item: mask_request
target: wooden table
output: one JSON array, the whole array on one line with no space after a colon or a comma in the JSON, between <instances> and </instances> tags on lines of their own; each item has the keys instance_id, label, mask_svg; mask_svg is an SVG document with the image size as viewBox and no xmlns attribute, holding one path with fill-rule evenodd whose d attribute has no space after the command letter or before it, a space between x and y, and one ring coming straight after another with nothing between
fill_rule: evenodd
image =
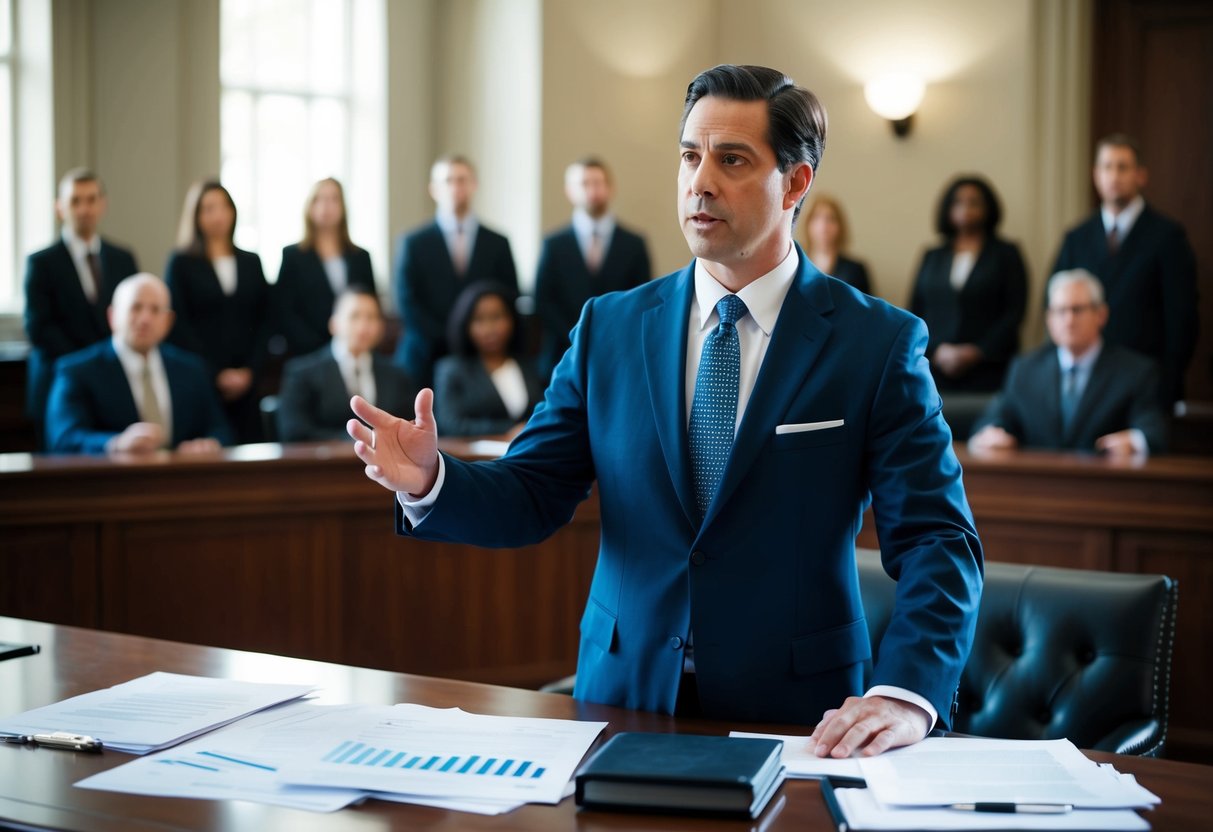
<instances>
[{"instance_id":1,"label":"wooden table","mask_svg":"<svg viewBox=\"0 0 1213 832\"><path fill-rule=\"evenodd\" d=\"M805 781L786 782L765 815L755 823L578 811L570 798L555 807L529 805L507 815L486 817L372 800L334 814L316 814L249 803L143 797L73 788L73 782L132 759L116 751L93 755L15 746L0 746L0 828L50 828L72 830L235 830L388 829L631 830L832 830L817 784ZM128 680L156 670L262 681L302 681L320 684L324 700L380 704L407 702L493 714L609 721L602 739L622 730L673 731L722 735L734 728L804 733L793 726L747 726L678 719L649 713L581 704L565 696L189 645L0 617L0 640L40 643L42 654L0 662L0 714L6 715ZM1094 759L1113 762L1163 798L1162 806L1147 816L1156 831L1197 829L1213 815L1213 767L1167 761L1091 753Z\"/></svg>"},{"instance_id":2,"label":"wooden table","mask_svg":"<svg viewBox=\"0 0 1213 832\"><path fill-rule=\"evenodd\" d=\"M164 453L144 460L0 454L0 614L205 644L490 683L533 687L571 673L575 666L578 626L597 552L600 519L595 497L582 504L571 524L538 546L502 551L421 542L393 535L391 496L365 478L349 443L243 446L204 459ZM1213 763L1213 714L1202 701L1213 680L1213 457L1162 457L1126 463L1071 454L972 455L960 448L966 487L989 560L1170 575L1179 580L1180 596L1168 753ZM859 538L861 545L878 546L869 518ZM466 456L468 443L447 442L445 449ZM211 615L182 615L184 609L206 609Z\"/></svg>"}]
</instances>

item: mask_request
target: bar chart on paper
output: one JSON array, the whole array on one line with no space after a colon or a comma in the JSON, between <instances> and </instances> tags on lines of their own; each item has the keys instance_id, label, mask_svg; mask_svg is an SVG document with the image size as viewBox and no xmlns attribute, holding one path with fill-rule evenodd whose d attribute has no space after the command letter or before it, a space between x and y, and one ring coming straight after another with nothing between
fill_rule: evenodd
<instances>
[{"instance_id":1,"label":"bar chart on paper","mask_svg":"<svg viewBox=\"0 0 1213 832\"><path fill-rule=\"evenodd\" d=\"M322 757L322 762L355 766L391 768L455 775L541 779L547 769L528 760L477 754L455 755L415 754L388 748L381 748L346 739Z\"/></svg>"}]
</instances>

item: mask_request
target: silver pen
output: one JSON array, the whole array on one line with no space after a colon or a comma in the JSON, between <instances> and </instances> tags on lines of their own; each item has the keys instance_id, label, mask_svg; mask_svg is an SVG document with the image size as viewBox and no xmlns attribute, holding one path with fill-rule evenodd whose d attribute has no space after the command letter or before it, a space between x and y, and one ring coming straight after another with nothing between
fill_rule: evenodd
<instances>
[{"instance_id":1,"label":"silver pen","mask_svg":"<svg viewBox=\"0 0 1213 832\"><path fill-rule=\"evenodd\" d=\"M961 803L953 804L949 807L954 810L993 813L1051 814L1064 814L1073 810L1073 806L1068 804L1022 803L998 802L978 802L976 803Z\"/></svg>"},{"instance_id":2,"label":"silver pen","mask_svg":"<svg viewBox=\"0 0 1213 832\"><path fill-rule=\"evenodd\" d=\"M90 736L68 732L58 732L38 733L27 735L7 735L1 738L4 743L21 744L32 744L42 747L89 752L98 752L102 750L103 745L101 741Z\"/></svg>"}]
</instances>

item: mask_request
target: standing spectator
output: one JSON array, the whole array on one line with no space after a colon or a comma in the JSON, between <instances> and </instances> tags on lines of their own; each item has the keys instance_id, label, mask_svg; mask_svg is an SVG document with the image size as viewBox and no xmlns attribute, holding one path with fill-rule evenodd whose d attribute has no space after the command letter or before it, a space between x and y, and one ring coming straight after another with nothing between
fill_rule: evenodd
<instances>
[{"instance_id":1,"label":"standing spectator","mask_svg":"<svg viewBox=\"0 0 1213 832\"><path fill-rule=\"evenodd\" d=\"M820 270L847 283L862 292L871 294L871 283L866 266L863 262L845 257L850 241L849 224L840 203L831 196L823 194L810 198L804 212L804 243L807 256Z\"/></svg>"},{"instance_id":2,"label":"standing spectator","mask_svg":"<svg viewBox=\"0 0 1213 832\"><path fill-rule=\"evenodd\" d=\"M176 344L205 358L239 443L261 442L262 434L256 389L257 373L264 359L269 329L270 295L258 255L234 247L237 210L229 193L216 179L195 183L186 196L178 237L178 248L169 256L165 279L172 293L172 304L177 316L171 339Z\"/></svg>"}]
</instances>

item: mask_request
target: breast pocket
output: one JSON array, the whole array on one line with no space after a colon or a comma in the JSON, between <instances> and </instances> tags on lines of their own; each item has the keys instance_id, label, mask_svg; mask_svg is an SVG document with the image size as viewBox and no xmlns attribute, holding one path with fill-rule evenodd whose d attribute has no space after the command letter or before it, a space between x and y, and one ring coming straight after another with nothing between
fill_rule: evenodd
<instances>
[{"instance_id":1,"label":"breast pocket","mask_svg":"<svg viewBox=\"0 0 1213 832\"><path fill-rule=\"evenodd\" d=\"M848 438L849 426L843 425L818 429L779 433L774 435L772 445L773 449L777 451L793 450L833 445L844 443Z\"/></svg>"}]
</instances>

